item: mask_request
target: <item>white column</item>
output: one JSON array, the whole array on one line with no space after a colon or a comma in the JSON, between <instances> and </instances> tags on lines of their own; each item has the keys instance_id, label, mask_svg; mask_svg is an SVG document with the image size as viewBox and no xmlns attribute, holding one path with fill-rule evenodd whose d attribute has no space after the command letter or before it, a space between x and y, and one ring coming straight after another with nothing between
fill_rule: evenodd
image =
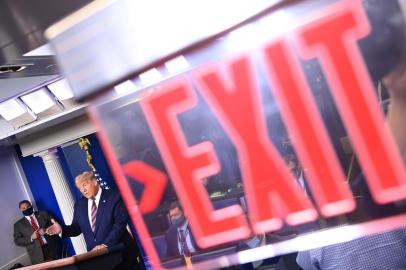
<instances>
[{"instance_id":1,"label":"white column","mask_svg":"<svg viewBox=\"0 0 406 270\"><path fill-rule=\"evenodd\" d=\"M45 151L38 153L34 156L38 156L42 158L56 198L64 220L64 224L71 224L73 219L74 201L73 197L68 184L58 157L56 149L50 149ZM82 234L81 236L71 238L72 243L75 250L76 254L80 254L87 251L85 241Z\"/></svg>"}]
</instances>

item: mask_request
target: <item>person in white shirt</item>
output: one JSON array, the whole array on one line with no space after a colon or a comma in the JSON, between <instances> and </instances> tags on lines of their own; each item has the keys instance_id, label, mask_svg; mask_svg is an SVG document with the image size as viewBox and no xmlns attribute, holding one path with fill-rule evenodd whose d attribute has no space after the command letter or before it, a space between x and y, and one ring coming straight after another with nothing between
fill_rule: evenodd
<instances>
[{"instance_id":1,"label":"person in white shirt","mask_svg":"<svg viewBox=\"0 0 406 270\"><path fill-rule=\"evenodd\" d=\"M304 176L303 171L297 158L294 154L288 153L283 156L285 163L290 171L292 175L296 180L299 185L304 192L307 197L311 196L308 188Z\"/></svg>"},{"instance_id":2,"label":"person in white shirt","mask_svg":"<svg viewBox=\"0 0 406 270\"><path fill-rule=\"evenodd\" d=\"M165 235L165 238L167 246L167 250L166 254L168 257L180 255L188 257L193 253L197 251L197 246L194 239L187 220L186 219L183 210L178 202L173 202L170 206L169 213L169 217L171 222L171 226Z\"/></svg>"}]
</instances>

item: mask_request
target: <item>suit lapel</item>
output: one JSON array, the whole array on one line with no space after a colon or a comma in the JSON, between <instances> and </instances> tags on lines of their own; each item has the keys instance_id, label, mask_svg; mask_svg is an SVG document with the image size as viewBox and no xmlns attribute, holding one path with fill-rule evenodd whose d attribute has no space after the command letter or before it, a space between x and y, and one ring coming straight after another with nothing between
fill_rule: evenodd
<instances>
[{"instance_id":1,"label":"suit lapel","mask_svg":"<svg viewBox=\"0 0 406 270\"><path fill-rule=\"evenodd\" d=\"M29 228L33 231L32 225L31 224L26 217L24 217L20 220L22 225L23 227L24 225L27 229Z\"/></svg>"},{"instance_id":2,"label":"suit lapel","mask_svg":"<svg viewBox=\"0 0 406 270\"><path fill-rule=\"evenodd\" d=\"M98 205L96 217L96 223L95 234L96 234L100 225L104 210L106 206L107 198L107 192L104 190L103 189L100 198L100 200Z\"/></svg>"},{"instance_id":3,"label":"suit lapel","mask_svg":"<svg viewBox=\"0 0 406 270\"><path fill-rule=\"evenodd\" d=\"M39 228L43 228L45 227L45 223L44 225L45 221L43 219L42 215L41 215L37 212L34 213L34 214L38 223Z\"/></svg>"},{"instance_id":4,"label":"suit lapel","mask_svg":"<svg viewBox=\"0 0 406 270\"><path fill-rule=\"evenodd\" d=\"M303 170L302 173L305 187L307 194L307 195L311 200L314 203L312 192L308 184L306 176Z\"/></svg>"},{"instance_id":5,"label":"suit lapel","mask_svg":"<svg viewBox=\"0 0 406 270\"><path fill-rule=\"evenodd\" d=\"M192 230L191 232L190 227L188 224L188 233L189 233L192 244L196 252L198 250L198 246L193 235Z\"/></svg>"}]
</instances>

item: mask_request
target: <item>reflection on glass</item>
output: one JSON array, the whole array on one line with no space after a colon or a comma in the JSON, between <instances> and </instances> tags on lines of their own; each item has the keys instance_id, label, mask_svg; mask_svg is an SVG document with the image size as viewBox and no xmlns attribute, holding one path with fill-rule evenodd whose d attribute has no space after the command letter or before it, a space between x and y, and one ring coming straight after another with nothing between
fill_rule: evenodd
<instances>
[{"instance_id":1,"label":"reflection on glass","mask_svg":"<svg viewBox=\"0 0 406 270\"><path fill-rule=\"evenodd\" d=\"M302 163L303 158L297 149L298 138L292 133L281 116L281 106L266 78L263 59L255 52L247 55L253 63L260 104L266 126L266 134L281 159L283 169L291 176L292 184L317 211L318 216L313 220L296 226L284 222L279 230L254 234L252 228L253 216L251 212L247 192L246 176L242 172L247 160L242 159L239 150L230 135L229 131L198 83L193 80L194 72L207 62L216 62L224 69L230 57L229 45L235 35L217 40L183 56L192 70L166 81L166 77L154 87L131 93L116 100L104 103L96 108L101 120L102 129L106 134L120 164L124 165L130 161L139 160L164 173L170 180L156 209L152 212L143 214L143 219L157 254L165 267L177 267L190 263L194 264L225 256L228 264L244 263L253 268L267 265L286 264L296 260L296 254L281 256L287 253L299 251L298 262L303 269L312 269L318 265L323 269L329 269L335 263L343 269L373 269L367 267L381 264L383 257L393 258L382 267L386 269L401 269L406 267L403 254L405 235L403 229L399 229L405 221L405 204L403 200L384 204L375 203L366 179L368 174L359 163L354 145L345 125L331 89L332 84L321 61L317 59L303 59L296 55L315 103L341 169L344 173L345 180L344 184L350 188L356 205L355 211L332 217L323 216L318 206L317 197L324 196L310 184L308 178L312 169ZM196 177L202 189L200 195L208 197L213 211L236 205L240 206L251 232L247 237L208 248L199 247L189 221L190 214L175 190L171 173L168 168L168 162L164 160L146 115L140 103L145 98L160 95L166 84L187 77L197 101L191 108L177 115L176 119L188 148L208 141L212 143L220 168L218 172L208 176ZM396 1L369 1L362 2L372 29L372 33L358 42L371 79L381 102L382 112L387 114L387 121L404 162L406 157L406 130L403 117L406 113L406 80L404 58L404 16ZM136 199L141 200L145 186L127 176L127 182ZM308 7L304 4L286 8L284 12L293 14ZM361 236L390 230L384 234L353 240ZM242 120L248 112L238 107ZM210 267L219 267L221 260L213 261ZM289 202L293 198L280 198ZM257 44L259 52L263 44ZM234 83L229 76L228 83ZM386 247L378 247L384 242Z\"/></svg>"}]
</instances>

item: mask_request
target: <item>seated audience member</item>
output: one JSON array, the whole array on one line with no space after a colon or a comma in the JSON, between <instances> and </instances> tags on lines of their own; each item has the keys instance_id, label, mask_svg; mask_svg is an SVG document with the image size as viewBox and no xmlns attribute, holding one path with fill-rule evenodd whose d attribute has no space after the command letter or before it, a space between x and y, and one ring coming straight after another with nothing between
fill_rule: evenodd
<instances>
[{"instance_id":1,"label":"seated audience member","mask_svg":"<svg viewBox=\"0 0 406 270\"><path fill-rule=\"evenodd\" d=\"M328 246L307 251L299 252L296 260L300 267L306 270L326 269L331 270L351 270L355 269L359 270L384 269L406 269L406 229L397 230L370 236L360 238L347 242Z\"/></svg>"},{"instance_id":2,"label":"seated audience member","mask_svg":"<svg viewBox=\"0 0 406 270\"><path fill-rule=\"evenodd\" d=\"M306 196L310 196L310 190L307 185L303 171L297 158L294 154L290 153L283 155L283 158L285 162L292 175L296 180L299 185L306 195Z\"/></svg>"},{"instance_id":3,"label":"seated audience member","mask_svg":"<svg viewBox=\"0 0 406 270\"><path fill-rule=\"evenodd\" d=\"M239 251L247 249L256 248L265 245L266 239L265 234L261 234L263 235L255 235L248 239L239 242L238 247L237 246L238 250ZM263 260L258 260L260 261L256 261L249 263L244 264L243 267L246 270L255 269L263 264ZM279 258L278 256L277 258L273 258L276 262Z\"/></svg>"},{"instance_id":4,"label":"seated audience member","mask_svg":"<svg viewBox=\"0 0 406 270\"><path fill-rule=\"evenodd\" d=\"M167 244L167 257L181 255L188 257L197 250L197 244L196 244L189 226L187 219L186 219L182 208L178 202L174 202L170 204L169 215L171 225L165 235L165 240Z\"/></svg>"},{"instance_id":5,"label":"seated audience member","mask_svg":"<svg viewBox=\"0 0 406 270\"><path fill-rule=\"evenodd\" d=\"M33 207L30 201L24 200L19 203L19 208L24 216L14 224L14 241L16 245L25 247L26 248L32 264L36 264L47 261L58 259L60 249L60 245L58 237L46 235L44 230L53 223L51 221L52 218L50 214L44 211L34 211Z\"/></svg>"},{"instance_id":6,"label":"seated audience member","mask_svg":"<svg viewBox=\"0 0 406 270\"><path fill-rule=\"evenodd\" d=\"M291 174L295 179L297 183L303 191L306 196L312 200L313 200L311 190L307 183L306 177L298 159L295 154L291 153L287 153L282 157ZM302 224L298 226L292 227L286 225L283 229L274 235L282 236L288 234L299 234L315 230L315 229L319 228L318 222L313 222L309 223Z\"/></svg>"}]
</instances>

